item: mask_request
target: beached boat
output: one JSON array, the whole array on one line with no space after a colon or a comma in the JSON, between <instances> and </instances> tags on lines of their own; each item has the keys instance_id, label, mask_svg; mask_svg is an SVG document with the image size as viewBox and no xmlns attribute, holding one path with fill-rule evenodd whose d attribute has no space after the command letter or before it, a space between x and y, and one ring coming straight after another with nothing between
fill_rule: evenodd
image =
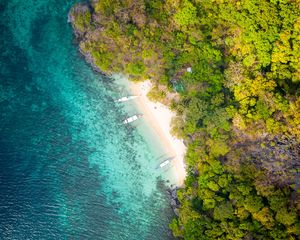
<instances>
[{"instance_id":1,"label":"beached boat","mask_svg":"<svg viewBox=\"0 0 300 240\"><path fill-rule=\"evenodd\" d=\"M162 168L164 167L170 163L170 160L167 160L165 161L159 165L161 169Z\"/></svg>"},{"instance_id":2,"label":"beached boat","mask_svg":"<svg viewBox=\"0 0 300 240\"><path fill-rule=\"evenodd\" d=\"M130 96L126 97L123 97L119 99L115 100L115 102L125 102L136 98L139 96Z\"/></svg>"},{"instance_id":3,"label":"beached boat","mask_svg":"<svg viewBox=\"0 0 300 240\"><path fill-rule=\"evenodd\" d=\"M156 167L156 169L163 168L169 164L171 163L171 162L175 157L174 156L172 157L167 158Z\"/></svg>"},{"instance_id":4,"label":"beached boat","mask_svg":"<svg viewBox=\"0 0 300 240\"><path fill-rule=\"evenodd\" d=\"M126 124L133 122L137 120L143 116L141 115L135 115L133 116L132 116L124 120L123 123Z\"/></svg>"}]
</instances>

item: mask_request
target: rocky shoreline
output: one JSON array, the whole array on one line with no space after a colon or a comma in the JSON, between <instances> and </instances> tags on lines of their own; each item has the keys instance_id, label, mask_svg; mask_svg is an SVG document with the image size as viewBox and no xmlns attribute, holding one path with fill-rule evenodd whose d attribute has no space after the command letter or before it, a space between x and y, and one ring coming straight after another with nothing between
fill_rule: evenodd
<instances>
[{"instance_id":1,"label":"rocky shoreline","mask_svg":"<svg viewBox=\"0 0 300 240\"><path fill-rule=\"evenodd\" d=\"M179 216L179 211L180 203L178 198L177 191L181 188L175 187L174 188L170 188L166 191L168 192L170 198L170 202L172 209L176 216Z\"/></svg>"},{"instance_id":2,"label":"rocky shoreline","mask_svg":"<svg viewBox=\"0 0 300 240\"><path fill-rule=\"evenodd\" d=\"M76 42L79 46L79 51L84 58L87 63L91 65L94 71L108 77L111 75L101 70L95 63L90 53L89 52L85 52L80 46L79 43L84 37L86 33L85 31L81 31L76 27L75 22L75 14L79 14L83 12L90 11L90 9L88 5L84 4L78 4L71 8L71 9L69 12L67 21L71 24L73 31L75 35Z\"/></svg>"}]
</instances>

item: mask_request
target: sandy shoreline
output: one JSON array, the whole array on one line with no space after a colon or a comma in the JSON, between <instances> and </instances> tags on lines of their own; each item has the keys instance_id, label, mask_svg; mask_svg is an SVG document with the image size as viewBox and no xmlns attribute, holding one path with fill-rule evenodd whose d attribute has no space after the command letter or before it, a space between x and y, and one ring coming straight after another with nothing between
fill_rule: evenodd
<instances>
[{"instance_id":1,"label":"sandy shoreline","mask_svg":"<svg viewBox=\"0 0 300 240\"><path fill-rule=\"evenodd\" d=\"M143 118L149 125L159 136L166 149L168 154L175 157L172 161L172 164L175 169L175 173L177 180L177 185L182 186L186 177L186 173L184 161L184 157L186 150L186 148L182 141L174 137L170 134L170 126L172 118L175 116L175 113L171 111L168 107L160 103L154 103L148 99L147 94L151 88L151 81L146 81L144 82L136 83L130 82L130 88L133 94L139 97L135 101L140 109L143 111Z\"/></svg>"}]
</instances>

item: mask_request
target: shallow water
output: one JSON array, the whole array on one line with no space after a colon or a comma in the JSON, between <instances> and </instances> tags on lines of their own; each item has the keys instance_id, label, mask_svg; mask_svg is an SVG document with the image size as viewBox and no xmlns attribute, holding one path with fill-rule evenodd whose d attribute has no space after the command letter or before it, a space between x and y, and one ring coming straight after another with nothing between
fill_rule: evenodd
<instances>
[{"instance_id":1,"label":"shallow water","mask_svg":"<svg viewBox=\"0 0 300 240\"><path fill-rule=\"evenodd\" d=\"M0 115L0 239L107 239L111 240L126 239L171 239L168 224L172 215L168 200L164 190L164 186L158 179L161 173L155 170L158 158L164 154L162 149L153 144L149 145L141 133L135 128L122 125L123 119L135 110L120 104L116 104L112 101L127 91L114 81L94 73L90 66L86 64L78 52L70 26L67 22L67 13L75 1L67 0L0 0Z\"/></svg>"}]
</instances>

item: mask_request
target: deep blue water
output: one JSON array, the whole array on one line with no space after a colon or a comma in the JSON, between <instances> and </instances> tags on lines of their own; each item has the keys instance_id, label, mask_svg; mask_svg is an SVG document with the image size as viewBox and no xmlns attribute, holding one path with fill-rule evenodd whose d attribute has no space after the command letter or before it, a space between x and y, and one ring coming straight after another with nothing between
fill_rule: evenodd
<instances>
[{"instance_id":1,"label":"deep blue water","mask_svg":"<svg viewBox=\"0 0 300 240\"><path fill-rule=\"evenodd\" d=\"M127 128L121 124L127 113L123 107L115 104L113 100L123 91L113 80L95 74L78 53L70 25L67 22L67 13L75 1L70 0L0 0L0 181L0 239L107 239L111 240L126 239L169 239L168 223L172 216L167 197L155 173L152 159L158 156L149 148L141 135L133 128Z\"/></svg>"}]
</instances>

